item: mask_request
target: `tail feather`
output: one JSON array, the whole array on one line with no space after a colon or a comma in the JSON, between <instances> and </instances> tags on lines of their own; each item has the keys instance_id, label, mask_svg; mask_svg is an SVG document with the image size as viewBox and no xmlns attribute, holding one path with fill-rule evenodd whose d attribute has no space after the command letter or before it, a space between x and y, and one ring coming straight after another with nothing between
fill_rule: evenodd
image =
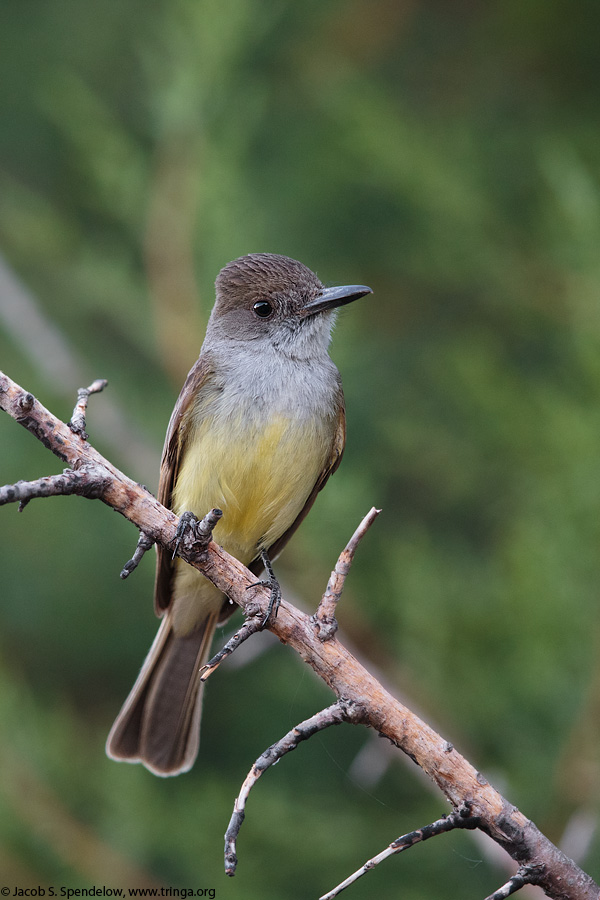
<instances>
[{"instance_id":1,"label":"tail feather","mask_svg":"<svg viewBox=\"0 0 600 900\"><path fill-rule=\"evenodd\" d=\"M171 626L171 615L167 613L131 692L113 726L107 740L106 751L112 759L141 763L154 773L161 776L174 775L187 771L192 767L198 751L203 686L200 680L200 670L207 658L218 617L217 613L209 615L197 629L185 636L175 636Z\"/></svg>"}]
</instances>

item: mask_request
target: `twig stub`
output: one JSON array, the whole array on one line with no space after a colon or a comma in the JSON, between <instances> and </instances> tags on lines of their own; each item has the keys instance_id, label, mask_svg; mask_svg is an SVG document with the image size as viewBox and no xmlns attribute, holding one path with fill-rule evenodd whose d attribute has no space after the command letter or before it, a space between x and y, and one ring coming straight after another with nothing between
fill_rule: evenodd
<instances>
[{"instance_id":1,"label":"twig stub","mask_svg":"<svg viewBox=\"0 0 600 900\"><path fill-rule=\"evenodd\" d=\"M88 441L88 435L86 431L86 417L88 400L91 394L101 392L108 384L107 379L96 379L88 388L79 388L77 392L77 402L74 409L72 417L68 424L68 426L73 433L79 435L83 440Z\"/></svg>"},{"instance_id":2,"label":"twig stub","mask_svg":"<svg viewBox=\"0 0 600 900\"><path fill-rule=\"evenodd\" d=\"M25 393L20 397L19 401L19 405L21 409L24 413L29 413L32 409L35 402L35 398L33 394L29 393Z\"/></svg>"},{"instance_id":3,"label":"twig stub","mask_svg":"<svg viewBox=\"0 0 600 900\"><path fill-rule=\"evenodd\" d=\"M535 865L523 865L519 869L508 881L493 893L486 898L486 900L503 900L519 890L528 884L537 884L543 872L544 867Z\"/></svg>"}]
</instances>

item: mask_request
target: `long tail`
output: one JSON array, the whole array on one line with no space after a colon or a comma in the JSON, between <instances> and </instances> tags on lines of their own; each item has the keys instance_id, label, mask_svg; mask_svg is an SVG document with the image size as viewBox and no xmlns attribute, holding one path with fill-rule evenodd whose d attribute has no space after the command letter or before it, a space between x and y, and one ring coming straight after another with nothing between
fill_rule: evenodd
<instances>
[{"instance_id":1,"label":"long tail","mask_svg":"<svg viewBox=\"0 0 600 900\"><path fill-rule=\"evenodd\" d=\"M190 634L183 637L175 637L171 627L171 616L168 612L160 627L133 688L114 724L107 739L106 750L110 758L141 763L148 769L159 776L175 775L188 771L192 766L198 753L203 686L200 680L200 668L207 659L219 613L209 615L199 627Z\"/></svg>"}]
</instances>

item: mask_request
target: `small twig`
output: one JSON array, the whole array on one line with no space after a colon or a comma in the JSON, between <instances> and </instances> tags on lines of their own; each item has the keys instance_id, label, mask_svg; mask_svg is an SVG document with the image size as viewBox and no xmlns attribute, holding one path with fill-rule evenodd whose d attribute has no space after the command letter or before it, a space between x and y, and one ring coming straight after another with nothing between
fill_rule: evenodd
<instances>
[{"instance_id":1,"label":"small twig","mask_svg":"<svg viewBox=\"0 0 600 900\"><path fill-rule=\"evenodd\" d=\"M227 642L218 653L213 656L200 670L201 674L200 679L203 683L208 679L223 661L226 658L230 655L245 641L254 634L263 630L263 618L260 613L256 616L252 616L247 619L240 628Z\"/></svg>"},{"instance_id":2,"label":"small twig","mask_svg":"<svg viewBox=\"0 0 600 900\"><path fill-rule=\"evenodd\" d=\"M21 480L14 484L0 487L0 506L12 502L18 502L20 513L32 499L75 494L92 498L97 496L103 482L100 472L90 467L83 466L78 470L66 469L60 474L41 477L33 481L27 481Z\"/></svg>"},{"instance_id":3,"label":"small twig","mask_svg":"<svg viewBox=\"0 0 600 900\"><path fill-rule=\"evenodd\" d=\"M133 557L125 564L120 574L120 579L126 579L137 567L146 552L154 545L154 540L142 531L141 530Z\"/></svg>"},{"instance_id":4,"label":"small twig","mask_svg":"<svg viewBox=\"0 0 600 900\"><path fill-rule=\"evenodd\" d=\"M61 494L71 494L76 492L76 483L72 477L74 473L68 469L59 475L47 476L31 481L19 480L18 482L0 487L0 506L13 502L19 502L19 511L22 511L25 506L31 499L43 497L54 496Z\"/></svg>"},{"instance_id":5,"label":"small twig","mask_svg":"<svg viewBox=\"0 0 600 900\"><path fill-rule=\"evenodd\" d=\"M505 884L492 894L487 897L486 900L503 900L519 890L527 884L535 884L543 870L543 866L525 865L520 867L516 874L509 879Z\"/></svg>"},{"instance_id":6,"label":"small twig","mask_svg":"<svg viewBox=\"0 0 600 900\"><path fill-rule=\"evenodd\" d=\"M247 776L235 801L233 813L225 835L225 871L227 875L234 876L237 865L236 840L245 816L245 805L250 791L264 771L279 760L283 756L297 747L299 743L309 738L314 734L330 726L346 721L355 722L361 720L360 711L352 704L341 700L297 725L282 738L271 746L258 758Z\"/></svg>"},{"instance_id":7,"label":"small twig","mask_svg":"<svg viewBox=\"0 0 600 900\"><path fill-rule=\"evenodd\" d=\"M71 419L68 426L73 433L78 434L83 440L88 441L88 435L85 430L86 424L86 416L88 400L91 394L100 392L107 386L108 382L106 379L97 379L87 388L79 388L77 394L77 402Z\"/></svg>"},{"instance_id":8,"label":"small twig","mask_svg":"<svg viewBox=\"0 0 600 900\"><path fill-rule=\"evenodd\" d=\"M345 548L340 555L328 583L313 620L317 628L317 637L324 642L332 638L337 630L337 622L335 616L336 607L342 593L347 575L350 569L358 544L382 510L373 507L364 518L356 530Z\"/></svg>"},{"instance_id":9,"label":"small twig","mask_svg":"<svg viewBox=\"0 0 600 900\"><path fill-rule=\"evenodd\" d=\"M470 817L470 810L468 804L464 804L449 814L417 830L408 833L396 839L384 850L369 860L359 869L329 892L321 897L320 900L331 900L352 884L356 882L360 877L386 859L432 837L460 828L475 829L478 825L478 819Z\"/></svg>"}]
</instances>

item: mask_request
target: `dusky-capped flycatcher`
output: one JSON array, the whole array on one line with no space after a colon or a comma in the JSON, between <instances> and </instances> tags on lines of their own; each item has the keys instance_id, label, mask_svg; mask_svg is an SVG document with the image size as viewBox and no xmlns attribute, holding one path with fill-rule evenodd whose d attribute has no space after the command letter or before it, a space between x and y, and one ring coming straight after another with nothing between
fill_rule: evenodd
<instances>
[{"instance_id":1,"label":"dusky-capped flycatcher","mask_svg":"<svg viewBox=\"0 0 600 900\"><path fill-rule=\"evenodd\" d=\"M179 515L189 510L200 518L214 506L224 510L213 539L257 574L262 570L261 550L273 560L310 510L316 496L340 462L345 442L345 409L340 374L327 353L335 309L372 292L367 286L324 287L315 274L300 262L275 254L257 253L234 260L221 271L216 280L216 298L199 358L188 376L173 411L163 448L158 500ZM107 754L114 759L140 762L157 775L174 775L190 769L198 753L202 691L199 671L207 658L216 625L229 617L236 607L198 571L159 546L155 590L155 610L163 620L140 673L107 739Z\"/></svg>"}]
</instances>

